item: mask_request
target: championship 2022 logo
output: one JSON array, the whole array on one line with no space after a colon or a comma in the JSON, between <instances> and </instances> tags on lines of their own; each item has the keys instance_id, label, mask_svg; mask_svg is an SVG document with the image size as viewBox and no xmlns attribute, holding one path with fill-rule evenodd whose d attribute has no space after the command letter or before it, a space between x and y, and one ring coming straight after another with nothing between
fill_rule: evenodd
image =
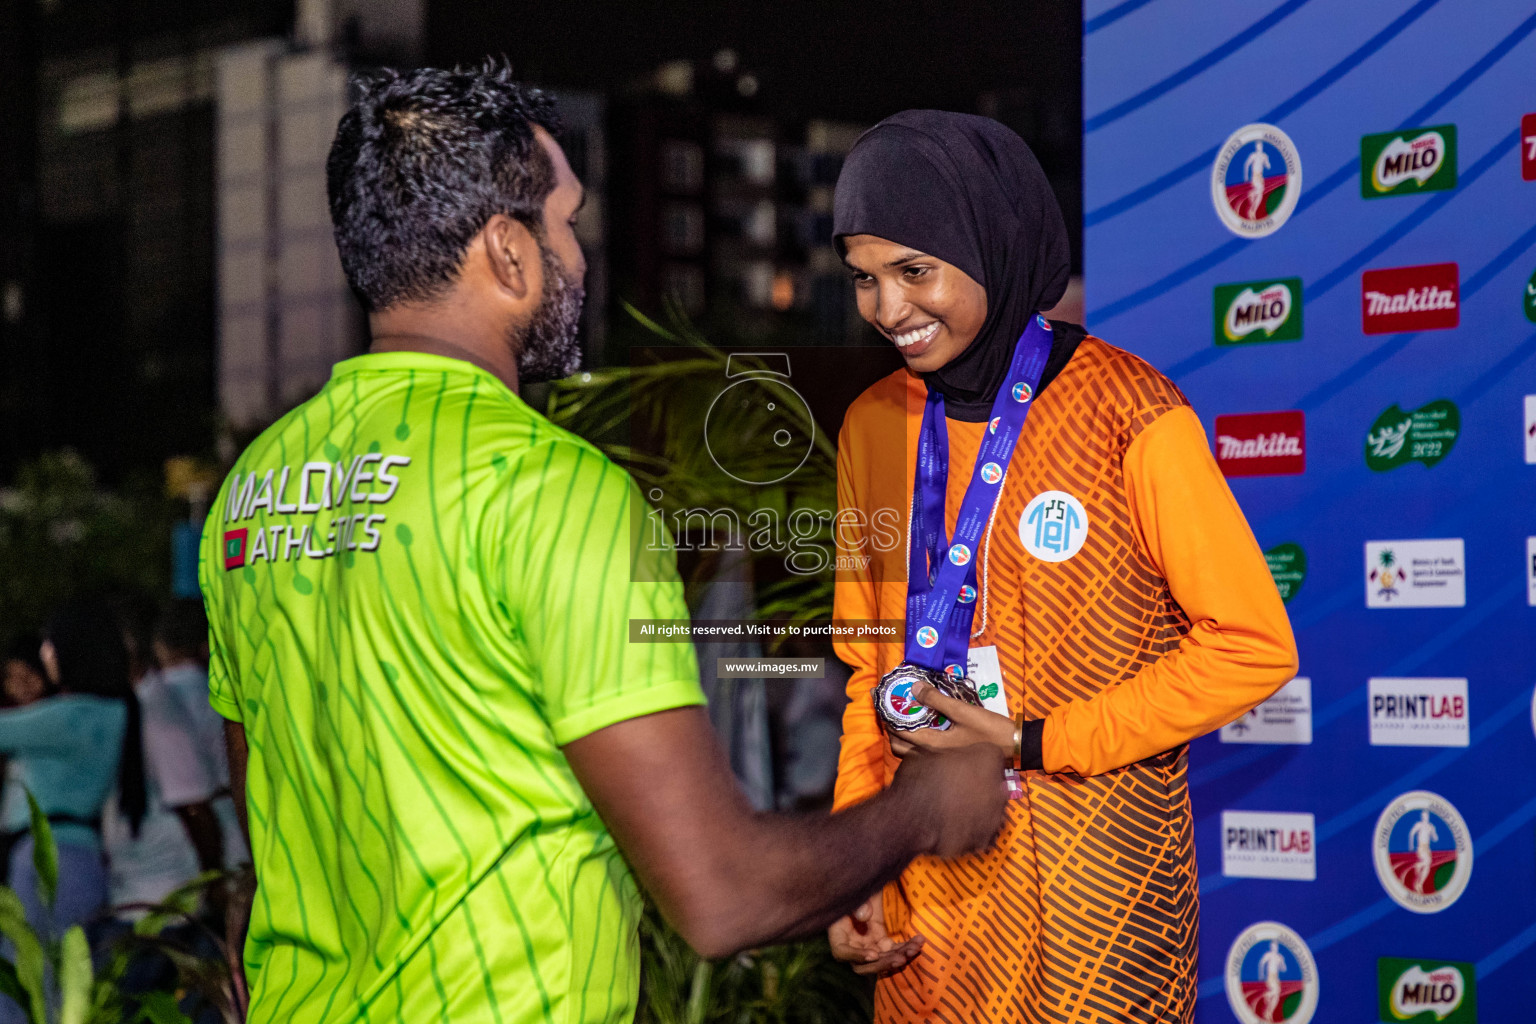
<instances>
[{"instance_id":1,"label":"championship 2022 logo","mask_svg":"<svg viewBox=\"0 0 1536 1024\"><path fill-rule=\"evenodd\" d=\"M1212 169L1211 186L1212 201L1223 224L1236 235L1249 239L1265 237L1284 225L1296 208L1302 185L1302 166L1295 146L1285 132L1273 125L1256 123L1247 125L1232 133L1220 148Z\"/></svg>"},{"instance_id":2,"label":"championship 2022 logo","mask_svg":"<svg viewBox=\"0 0 1536 1024\"><path fill-rule=\"evenodd\" d=\"M1361 190L1364 198L1375 198L1451 189L1457 185L1456 125L1441 125L1364 136L1361 140Z\"/></svg>"},{"instance_id":3,"label":"championship 2022 logo","mask_svg":"<svg viewBox=\"0 0 1536 1024\"><path fill-rule=\"evenodd\" d=\"M1298 277L1217 285L1214 291L1215 339L1216 345L1232 345L1258 342L1299 340L1302 336L1302 282Z\"/></svg>"},{"instance_id":4,"label":"championship 2022 logo","mask_svg":"<svg viewBox=\"0 0 1536 1024\"><path fill-rule=\"evenodd\" d=\"M1225 988L1232 1011L1242 1024L1309 1024L1317 1008L1319 987L1316 965L1309 948L1296 932L1277 922L1265 921L1251 925L1237 936L1228 953L1225 975Z\"/></svg>"},{"instance_id":5,"label":"championship 2022 logo","mask_svg":"<svg viewBox=\"0 0 1536 1024\"><path fill-rule=\"evenodd\" d=\"M1455 807L1437 793L1413 790L1394 799L1381 814L1373 832L1374 862L1378 879L1389 896L1402 907L1419 914L1437 913L1455 903L1467 886L1473 867L1473 846L1465 822Z\"/></svg>"},{"instance_id":6,"label":"championship 2022 logo","mask_svg":"<svg viewBox=\"0 0 1536 1024\"><path fill-rule=\"evenodd\" d=\"M1411 411L1404 411L1396 403L1383 411L1372 424L1365 441L1365 461L1372 471L1383 472L1417 461L1431 468L1448 455L1458 439L1460 431L1460 410L1448 400L1437 400Z\"/></svg>"}]
</instances>

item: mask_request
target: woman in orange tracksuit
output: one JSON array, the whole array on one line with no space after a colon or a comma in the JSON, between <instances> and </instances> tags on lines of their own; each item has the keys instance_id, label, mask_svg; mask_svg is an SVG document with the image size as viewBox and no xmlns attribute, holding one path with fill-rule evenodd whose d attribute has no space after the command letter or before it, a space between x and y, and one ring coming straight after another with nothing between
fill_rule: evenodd
<instances>
[{"instance_id":1,"label":"woman in orange tracksuit","mask_svg":"<svg viewBox=\"0 0 1536 1024\"><path fill-rule=\"evenodd\" d=\"M1011 385L1015 397L1033 398L974 549L974 587L956 600L968 606L968 675L987 707L968 707L919 682L912 695L952 719L951 729L886 733L870 690L916 648L843 642L838 653L852 668L835 800L842 809L886 787L907 744L930 748L973 742L994 742L1018 765L1006 824L992 850L953 861L919 859L882 894L830 929L834 953L877 976L877 1022L1161 1022L1191 1020L1196 996L1197 884L1187 780L1187 743L1256 706L1295 674L1295 641L1262 554L1211 455L1200 422L1177 387L1138 358L1064 323L1041 324L1049 355L1034 387ZM925 406L935 402L947 433L947 472L937 491L948 545L974 473L992 482L1000 468L976 460L1037 312L1059 302L1070 270L1063 219L1040 168L1022 140L994 120L911 110L880 123L856 144L838 181L833 228L865 319L900 348L906 367L875 384L850 406L838 443L839 566L834 612L839 620L907 618L910 531ZM900 521L904 544L892 544L881 514Z\"/></svg>"}]
</instances>

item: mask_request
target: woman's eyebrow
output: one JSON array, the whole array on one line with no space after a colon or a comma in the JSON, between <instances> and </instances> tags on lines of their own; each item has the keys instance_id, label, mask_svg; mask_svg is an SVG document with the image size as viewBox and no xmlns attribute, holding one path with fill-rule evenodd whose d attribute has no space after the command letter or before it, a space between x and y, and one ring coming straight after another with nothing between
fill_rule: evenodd
<instances>
[{"instance_id":1,"label":"woman's eyebrow","mask_svg":"<svg viewBox=\"0 0 1536 1024\"><path fill-rule=\"evenodd\" d=\"M924 258L927 254L912 250L884 264L886 268L895 268L918 259Z\"/></svg>"}]
</instances>

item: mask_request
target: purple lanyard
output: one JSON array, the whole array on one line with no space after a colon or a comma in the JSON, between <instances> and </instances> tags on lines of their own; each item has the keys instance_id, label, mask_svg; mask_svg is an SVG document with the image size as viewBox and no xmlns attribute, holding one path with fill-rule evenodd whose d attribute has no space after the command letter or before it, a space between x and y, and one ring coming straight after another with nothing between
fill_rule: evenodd
<instances>
[{"instance_id":1,"label":"purple lanyard","mask_svg":"<svg viewBox=\"0 0 1536 1024\"><path fill-rule=\"evenodd\" d=\"M909 535L905 661L964 677L977 595L976 565L982 540L1051 349L1051 327L1037 313L1019 339L1004 384L995 399L961 508L952 541L945 538L945 506L947 490L948 442L942 395L929 389L920 435Z\"/></svg>"}]
</instances>

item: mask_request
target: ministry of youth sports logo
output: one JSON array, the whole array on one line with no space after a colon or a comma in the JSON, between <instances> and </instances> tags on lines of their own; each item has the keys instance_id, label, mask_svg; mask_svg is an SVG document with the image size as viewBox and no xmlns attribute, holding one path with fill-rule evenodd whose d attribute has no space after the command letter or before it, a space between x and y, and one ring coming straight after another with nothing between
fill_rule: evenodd
<instances>
[{"instance_id":1,"label":"ministry of youth sports logo","mask_svg":"<svg viewBox=\"0 0 1536 1024\"><path fill-rule=\"evenodd\" d=\"M1282 227L1294 211L1301 191L1302 167L1296 148L1284 131L1272 125L1256 123L1241 127L1229 137L1220 149L1212 170L1211 185L1212 201L1221 220L1234 234L1250 239L1265 237Z\"/></svg>"},{"instance_id":2,"label":"ministry of youth sports logo","mask_svg":"<svg viewBox=\"0 0 1536 1024\"><path fill-rule=\"evenodd\" d=\"M1225 986L1232 1012L1244 1024L1308 1024L1316 1011L1319 987L1316 965L1309 948L1296 932L1278 922L1264 921L1251 925L1238 935L1229 950L1225 974Z\"/></svg>"},{"instance_id":3,"label":"ministry of youth sports logo","mask_svg":"<svg viewBox=\"0 0 1536 1024\"><path fill-rule=\"evenodd\" d=\"M1374 861L1378 879L1389 896L1402 907L1420 914L1436 913L1452 905L1464 891L1472 873L1473 849L1467 826L1455 807L1442 797L1429 791L1410 791L1393 800L1382 813L1373 832Z\"/></svg>"},{"instance_id":4,"label":"ministry of youth sports logo","mask_svg":"<svg viewBox=\"0 0 1536 1024\"><path fill-rule=\"evenodd\" d=\"M1063 562L1077 554L1083 547L1089 532L1089 520L1083 505L1077 498L1065 492L1052 490L1036 495L1026 506L1020 518L1018 529L1021 541L1026 550L1037 558L1049 562Z\"/></svg>"}]
</instances>

